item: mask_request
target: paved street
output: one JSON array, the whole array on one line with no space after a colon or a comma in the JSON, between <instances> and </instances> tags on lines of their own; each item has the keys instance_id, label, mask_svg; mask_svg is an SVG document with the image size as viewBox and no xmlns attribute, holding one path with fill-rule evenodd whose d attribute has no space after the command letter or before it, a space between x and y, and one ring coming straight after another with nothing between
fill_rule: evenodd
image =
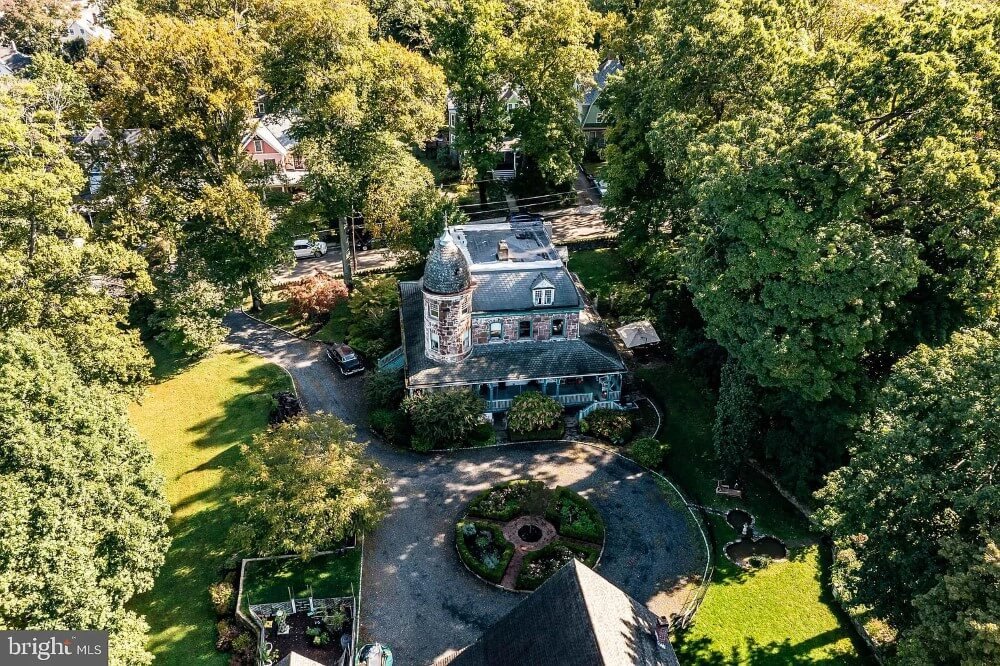
<instances>
[{"instance_id":1,"label":"paved street","mask_svg":"<svg viewBox=\"0 0 1000 666\"><path fill-rule=\"evenodd\" d=\"M684 597L666 593L681 576L701 575L706 559L701 539L684 508L667 503L653 478L632 463L600 449L582 443L559 442L426 455L396 449L372 440L364 421L360 377L345 379L333 370L324 358L322 345L294 338L239 313L233 313L225 320L232 332L229 340L289 370L306 410L331 412L356 425L361 440L369 441L369 451L391 472L394 501L391 514L365 544L361 635L391 644L400 666L427 664L439 655L466 645L523 598L520 594L497 590L474 577L461 566L454 551L453 525L472 495L494 483L515 478L538 478L550 485L567 485L591 500L605 517L608 543L597 571L661 615L675 610Z\"/></svg>"},{"instance_id":2,"label":"paved street","mask_svg":"<svg viewBox=\"0 0 1000 666\"><path fill-rule=\"evenodd\" d=\"M572 242L579 242L605 236L611 231L604 225L602 214L603 208L598 204L586 203L577 207L554 212L547 212L543 215L552 223L554 240L557 245ZM322 257L297 260L292 266L279 270L274 279L275 285L308 277L320 271L324 271L334 275L342 275L341 253L338 245L331 243L328 253ZM358 272L379 268L388 268L396 265L396 260L384 250L370 250L357 253L357 268ZM590 201L592 197L581 195L580 199Z\"/></svg>"}]
</instances>

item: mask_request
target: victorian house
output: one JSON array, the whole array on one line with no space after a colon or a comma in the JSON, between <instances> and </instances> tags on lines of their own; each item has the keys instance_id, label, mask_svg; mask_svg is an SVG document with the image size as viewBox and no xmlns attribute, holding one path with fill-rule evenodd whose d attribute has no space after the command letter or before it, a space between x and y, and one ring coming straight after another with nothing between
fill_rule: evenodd
<instances>
[{"instance_id":1,"label":"victorian house","mask_svg":"<svg viewBox=\"0 0 1000 666\"><path fill-rule=\"evenodd\" d=\"M505 412L519 393L530 390L544 392L568 407L620 401L625 367L595 312L586 305L578 285L551 242L549 230L540 222L473 224L449 227L435 243L420 281L401 283L401 318L406 389L410 392L469 386L486 400L489 412Z\"/></svg>"}]
</instances>

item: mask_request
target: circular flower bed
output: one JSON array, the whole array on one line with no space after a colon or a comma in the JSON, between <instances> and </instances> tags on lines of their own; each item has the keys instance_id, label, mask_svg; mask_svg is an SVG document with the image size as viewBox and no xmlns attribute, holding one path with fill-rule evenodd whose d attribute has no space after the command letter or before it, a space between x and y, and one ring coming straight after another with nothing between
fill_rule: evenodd
<instances>
[{"instance_id":1,"label":"circular flower bed","mask_svg":"<svg viewBox=\"0 0 1000 666\"><path fill-rule=\"evenodd\" d=\"M574 557L591 567L596 565L603 549L605 530L600 514L586 499L566 488L549 489L540 481L519 480L497 485L481 493L471 501L464 516L456 525L456 547L461 560L470 571L487 581L510 590L534 590Z\"/></svg>"}]
</instances>

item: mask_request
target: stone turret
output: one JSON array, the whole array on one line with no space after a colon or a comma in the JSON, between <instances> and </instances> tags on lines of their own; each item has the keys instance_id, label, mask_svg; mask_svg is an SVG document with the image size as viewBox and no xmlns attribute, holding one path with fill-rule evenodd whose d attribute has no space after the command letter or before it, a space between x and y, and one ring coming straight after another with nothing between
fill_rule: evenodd
<instances>
[{"instance_id":1,"label":"stone turret","mask_svg":"<svg viewBox=\"0 0 1000 666\"><path fill-rule=\"evenodd\" d=\"M471 352L472 291L473 286L468 262L446 228L441 237L437 239L426 262L423 280L425 354L432 359L445 362L454 362L463 358Z\"/></svg>"}]
</instances>

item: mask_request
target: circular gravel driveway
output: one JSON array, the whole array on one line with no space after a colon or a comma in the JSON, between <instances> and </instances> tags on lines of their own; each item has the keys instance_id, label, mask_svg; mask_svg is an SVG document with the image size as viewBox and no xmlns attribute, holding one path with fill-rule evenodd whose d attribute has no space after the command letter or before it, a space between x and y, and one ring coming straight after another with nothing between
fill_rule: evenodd
<instances>
[{"instance_id":1,"label":"circular gravel driveway","mask_svg":"<svg viewBox=\"0 0 1000 666\"><path fill-rule=\"evenodd\" d=\"M696 524L676 496L666 498L653 476L633 463L600 448L575 441L515 445L429 455L395 449L372 440L365 423L360 378L345 379L329 366L321 345L295 338L236 312L227 318L231 341L284 367L292 376L305 409L336 414L356 426L360 439L369 441L368 451L388 469L392 477L393 511L365 543L361 636L388 643L401 666L428 664L437 657L468 644L525 597L521 594L503 591L482 582L464 569L454 551L454 525L473 495L495 483L518 478L538 479L550 486L565 485L589 499L604 516L608 536L598 572L659 615L675 611L682 599L668 593L680 580L703 574L707 554Z\"/></svg>"}]
</instances>

